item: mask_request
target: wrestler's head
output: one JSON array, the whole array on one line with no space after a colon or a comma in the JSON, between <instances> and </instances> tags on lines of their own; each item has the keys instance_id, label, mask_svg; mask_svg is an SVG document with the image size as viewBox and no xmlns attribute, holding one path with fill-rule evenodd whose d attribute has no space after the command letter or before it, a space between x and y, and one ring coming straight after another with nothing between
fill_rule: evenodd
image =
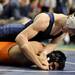
<instances>
[{"instance_id":1,"label":"wrestler's head","mask_svg":"<svg viewBox=\"0 0 75 75\"><path fill-rule=\"evenodd\" d=\"M68 29L66 30L68 31L70 35L75 35L75 13L73 13L73 14L67 17L66 24L65 23L64 29Z\"/></svg>"},{"instance_id":2,"label":"wrestler's head","mask_svg":"<svg viewBox=\"0 0 75 75\"><path fill-rule=\"evenodd\" d=\"M66 57L64 53L58 50L56 51L54 51L52 52L47 55L49 64L49 69L52 70L63 70L65 66Z\"/></svg>"}]
</instances>

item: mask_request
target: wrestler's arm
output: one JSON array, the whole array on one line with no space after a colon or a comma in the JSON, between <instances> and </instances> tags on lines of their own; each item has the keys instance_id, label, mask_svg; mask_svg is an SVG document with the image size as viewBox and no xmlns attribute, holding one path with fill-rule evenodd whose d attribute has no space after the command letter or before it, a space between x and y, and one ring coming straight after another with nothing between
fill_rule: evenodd
<instances>
[{"instance_id":1,"label":"wrestler's arm","mask_svg":"<svg viewBox=\"0 0 75 75\"><path fill-rule=\"evenodd\" d=\"M53 51L62 43L64 38L66 34L67 33L63 33L62 35L54 40L53 41L53 42L49 44L45 47L43 51L40 55L44 55L47 56L47 54L51 53Z\"/></svg>"},{"instance_id":2,"label":"wrestler's arm","mask_svg":"<svg viewBox=\"0 0 75 75\"><path fill-rule=\"evenodd\" d=\"M26 53L28 55L27 59L28 57L29 59L30 60L36 64L39 68L43 69L47 70L45 69L49 69L49 67L47 63L45 64L41 64L41 62L39 60L37 55L36 55L32 46L30 43L30 41L27 41L32 38L36 35L37 35L39 31L43 31L48 27L50 18L49 17L47 14L41 13L43 14L41 14L37 16L36 17L34 20L33 24L32 24L24 30L17 36L15 40L16 40L17 44L19 45L21 49L25 56ZM44 17L44 18L43 19L43 17Z\"/></svg>"},{"instance_id":3,"label":"wrestler's arm","mask_svg":"<svg viewBox=\"0 0 75 75\"><path fill-rule=\"evenodd\" d=\"M49 52L46 52L47 54L53 51L63 40L66 34L66 33L64 33L58 37L54 39L53 39L52 43L51 43L46 46L45 50ZM55 18L55 25L57 25L60 26L61 23L60 22L63 21L62 23L64 24L65 21L63 20L69 16L63 14L56 14L56 13L54 13L54 18ZM62 28L62 27L61 27ZM61 29L62 30L62 29ZM48 49L48 50L47 50Z\"/></svg>"},{"instance_id":4,"label":"wrestler's arm","mask_svg":"<svg viewBox=\"0 0 75 75\"><path fill-rule=\"evenodd\" d=\"M63 40L66 34L67 33L63 33L63 34L56 38L52 40L52 43L48 44L44 50L45 52L45 49L47 54L53 51ZM56 27L57 25L60 26L60 23L59 22L63 21L62 24L64 21L62 20L68 17L69 16L62 14L58 14L54 13L55 23ZM62 30L62 29L61 28L61 30Z\"/></svg>"}]
</instances>

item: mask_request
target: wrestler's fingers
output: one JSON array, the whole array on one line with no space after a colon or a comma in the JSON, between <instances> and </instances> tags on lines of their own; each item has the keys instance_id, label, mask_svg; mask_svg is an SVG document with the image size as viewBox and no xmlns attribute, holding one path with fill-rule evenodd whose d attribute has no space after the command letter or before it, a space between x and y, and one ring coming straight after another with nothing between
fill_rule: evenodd
<instances>
[{"instance_id":1,"label":"wrestler's fingers","mask_svg":"<svg viewBox=\"0 0 75 75\"><path fill-rule=\"evenodd\" d=\"M44 70L49 70L49 65L47 59L44 59L39 56L38 58L42 66L39 67Z\"/></svg>"}]
</instances>

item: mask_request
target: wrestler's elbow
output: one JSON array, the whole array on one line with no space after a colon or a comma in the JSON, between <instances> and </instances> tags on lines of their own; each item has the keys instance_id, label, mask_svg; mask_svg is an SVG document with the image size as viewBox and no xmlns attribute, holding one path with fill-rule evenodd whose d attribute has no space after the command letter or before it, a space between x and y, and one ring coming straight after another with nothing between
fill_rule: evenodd
<instances>
[{"instance_id":1,"label":"wrestler's elbow","mask_svg":"<svg viewBox=\"0 0 75 75\"><path fill-rule=\"evenodd\" d=\"M19 41L20 37L20 35L17 35L15 39L16 43Z\"/></svg>"},{"instance_id":2,"label":"wrestler's elbow","mask_svg":"<svg viewBox=\"0 0 75 75\"><path fill-rule=\"evenodd\" d=\"M28 38L25 36L21 34L17 35L17 37L15 39L16 43L20 46L22 45L26 42L28 42Z\"/></svg>"}]
</instances>

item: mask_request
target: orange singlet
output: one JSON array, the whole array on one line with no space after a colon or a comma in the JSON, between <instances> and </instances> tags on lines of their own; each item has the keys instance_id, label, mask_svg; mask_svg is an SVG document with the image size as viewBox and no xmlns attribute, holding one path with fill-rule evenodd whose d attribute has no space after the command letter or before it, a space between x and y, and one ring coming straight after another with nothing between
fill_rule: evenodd
<instances>
[{"instance_id":1,"label":"orange singlet","mask_svg":"<svg viewBox=\"0 0 75 75\"><path fill-rule=\"evenodd\" d=\"M17 43L13 42L0 42L0 61L4 62L2 63L7 63L9 58L8 51L9 53L9 48L10 48Z\"/></svg>"}]
</instances>

